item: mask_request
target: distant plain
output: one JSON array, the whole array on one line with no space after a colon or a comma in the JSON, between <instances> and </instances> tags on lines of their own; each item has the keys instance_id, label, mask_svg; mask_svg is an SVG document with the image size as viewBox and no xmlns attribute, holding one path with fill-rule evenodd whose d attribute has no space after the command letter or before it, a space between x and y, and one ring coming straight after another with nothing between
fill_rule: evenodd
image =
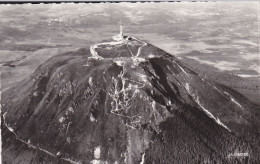
<instances>
[{"instance_id":1,"label":"distant plain","mask_svg":"<svg viewBox=\"0 0 260 164\"><path fill-rule=\"evenodd\" d=\"M83 47L88 47L93 44L107 40L119 32L119 23L121 19L124 29L124 34L134 36L150 43L176 56L182 61L196 70L200 75L229 86L238 91L257 104L260 97L259 83L260 74L259 35L259 2L217 2L199 3L184 2L176 3L125 3L75 4L71 3L57 4L40 4L34 5L30 4L18 5L0 5L0 60L1 82L1 91L5 90L24 78L30 75L39 65L51 57L66 51L73 51Z\"/></svg>"}]
</instances>

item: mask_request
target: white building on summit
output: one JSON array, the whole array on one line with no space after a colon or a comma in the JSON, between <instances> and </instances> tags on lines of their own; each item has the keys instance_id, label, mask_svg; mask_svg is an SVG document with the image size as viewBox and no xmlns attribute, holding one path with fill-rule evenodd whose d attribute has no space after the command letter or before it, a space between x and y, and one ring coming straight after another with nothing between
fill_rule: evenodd
<instances>
[{"instance_id":1,"label":"white building on summit","mask_svg":"<svg viewBox=\"0 0 260 164\"><path fill-rule=\"evenodd\" d=\"M118 41L122 41L124 39L123 36L123 27L121 23L120 24L120 33L118 35L114 36L113 37L114 40Z\"/></svg>"}]
</instances>

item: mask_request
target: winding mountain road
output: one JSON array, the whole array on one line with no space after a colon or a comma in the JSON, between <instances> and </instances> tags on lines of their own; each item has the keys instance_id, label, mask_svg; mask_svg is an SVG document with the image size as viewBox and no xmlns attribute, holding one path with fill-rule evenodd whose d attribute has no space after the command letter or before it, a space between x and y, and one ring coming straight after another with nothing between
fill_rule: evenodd
<instances>
[{"instance_id":1,"label":"winding mountain road","mask_svg":"<svg viewBox=\"0 0 260 164\"><path fill-rule=\"evenodd\" d=\"M130 37L125 37L125 39L122 35L121 39L116 40L111 42L106 42L94 44L95 45L90 46L90 50L92 57L92 58L99 59L104 59L104 57L100 56L96 50L98 48L101 46L116 46L127 45L127 48L129 44L127 43L132 42L127 39ZM133 57L137 57L140 56L142 48L147 45L147 43L140 40L136 38L132 37L131 36L132 40L137 41L142 43L142 44L138 49L137 54L134 56L133 55L134 55L130 49L128 47L128 49L132 55L132 58Z\"/></svg>"}]
</instances>

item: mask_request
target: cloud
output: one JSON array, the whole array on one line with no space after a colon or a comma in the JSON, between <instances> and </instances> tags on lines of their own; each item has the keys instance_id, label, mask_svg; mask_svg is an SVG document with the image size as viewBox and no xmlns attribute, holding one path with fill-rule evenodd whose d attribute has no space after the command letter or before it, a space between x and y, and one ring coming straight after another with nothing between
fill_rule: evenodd
<instances>
[{"instance_id":1,"label":"cloud","mask_svg":"<svg viewBox=\"0 0 260 164\"><path fill-rule=\"evenodd\" d=\"M223 61L217 61L215 62L202 60L197 57L190 56L186 58L190 58L198 61L202 64L206 64L214 67L220 70L221 71L229 71L240 70L238 63Z\"/></svg>"},{"instance_id":2,"label":"cloud","mask_svg":"<svg viewBox=\"0 0 260 164\"><path fill-rule=\"evenodd\" d=\"M255 54L247 53L249 54L241 55L242 58L248 61L258 61L259 64L260 60L260 55L259 54Z\"/></svg>"},{"instance_id":3,"label":"cloud","mask_svg":"<svg viewBox=\"0 0 260 164\"><path fill-rule=\"evenodd\" d=\"M124 13L128 19L130 19L132 23L138 24L145 19L144 18L144 17L142 13L134 13L129 11L125 11Z\"/></svg>"},{"instance_id":4,"label":"cloud","mask_svg":"<svg viewBox=\"0 0 260 164\"><path fill-rule=\"evenodd\" d=\"M254 70L260 74L260 66L256 64L251 64L253 65L249 66L249 70L250 69Z\"/></svg>"}]
</instances>

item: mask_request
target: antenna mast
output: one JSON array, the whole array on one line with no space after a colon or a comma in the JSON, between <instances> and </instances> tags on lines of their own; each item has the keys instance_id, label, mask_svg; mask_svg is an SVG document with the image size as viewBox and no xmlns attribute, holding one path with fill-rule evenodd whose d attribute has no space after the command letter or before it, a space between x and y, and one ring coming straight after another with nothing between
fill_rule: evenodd
<instances>
[{"instance_id":1,"label":"antenna mast","mask_svg":"<svg viewBox=\"0 0 260 164\"><path fill-rule=\"evenodd\" d=\"M123 30L122 21L120 19L120 36L123 36Z\"/></svg>"}]
</instances>

